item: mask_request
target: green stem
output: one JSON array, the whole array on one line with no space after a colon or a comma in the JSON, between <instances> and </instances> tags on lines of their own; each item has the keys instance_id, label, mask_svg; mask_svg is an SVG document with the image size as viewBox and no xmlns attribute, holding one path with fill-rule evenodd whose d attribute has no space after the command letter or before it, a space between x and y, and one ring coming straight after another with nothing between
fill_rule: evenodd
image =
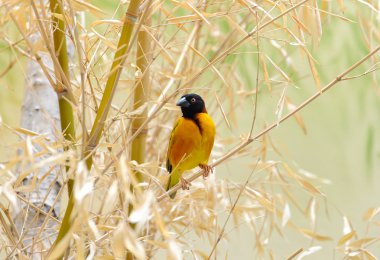
<instances>
[{"instance_id":1,"label":"green stem","mask_svg":"<svg viewBox=\"0 0 380 260\"><path fill-rule=\"evenodd\" d=\"M140 5L141 0L131 0L130 4L126 13L125 16L122 30L118 45L111 68L104 92L94 123L92 128L87 146L85 150L86 163L89 170L92 165L92 152L99 142L104 126L104 122L110 109L112 100L118 83L123 64L126 58L132 33L136 20L138 16L138 9Z\"/></svg>"},{"instance_id":2,"label":"green stem","mask_svg":"<svg viewBox=\"0 0 380 260\"><path fill-rule=\"evenodd\" d=\"M64 74L65 80L63 79L61 74L57 72L59 71L56 67L57 89L59 100L59 105L62 131L65 139L71 143L75 142L75 129L72 102L68 90L71 87L66 85L63 82L70 84L69 57L68 56L67 50L64 20L57 18L54 14L61 16L63 16L62 3L55 0L50 0L50 10L52 14L54 49L56 57L57 56L59 64ZM69 179L68 186L69 202L56 240L53 246L53 248L58 244L69 230L71 225L70 217L74 206L74 198L73 193L74 179ZM68 149L67 145L64 149Z\"/></svg>"},{"instance_id":3,"label":"green stem","mask_svg":"<svg viewBox=\"0 0 380 260\"><path fill-rule=\"evenodd\" d=\"M54 247L60 242L69 230L71 226L71 217L74 206L74 194L73 190L74 180L72 179L71 178L68 182L69 198L68 205L66 209L65 214L62 221L61 226L58 233L57 238L53 246Z\"/></svg>"},{"instance_id":4,"label":"green stem","mask_svg":"<svg viewBox=\"0 0 380 260\"><path fill-rule=\"evenodd\" d=\"M57 79L57 88L59 99L59 104L61 121L61 125L63 133L65 139L71 142L75 142L75 129L74 122L73 109L70 103L70 97L68 93L69 86L65 86L62 82L65 82L60 75L60 73L56 72ZM67 50L65 30L65 25L63 19L58 19L56 16L52 15L54 49L60 65L69 85L70 80L69 61ZM61 3L56 0L50 0L50 9L52 14L63 15Z\"/></svg>"}]
</instances>

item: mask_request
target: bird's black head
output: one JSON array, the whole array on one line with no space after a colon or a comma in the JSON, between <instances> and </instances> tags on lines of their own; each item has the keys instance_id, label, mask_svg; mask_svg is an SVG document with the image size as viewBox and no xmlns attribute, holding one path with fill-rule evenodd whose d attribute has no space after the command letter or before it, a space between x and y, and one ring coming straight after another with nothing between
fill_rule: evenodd
<instances>
[{"instance_id":1,"label":"bird's black head","mask_svg":"<svg viewBox=\"0 0 380 260\"><path fill-rule=\"evenodd\" d=\"M179 100L176 105L181 107L183 117L188 118L194 118L194 116L198 113L207 113L203 99L198 95L196 94L187 94L182 96Z\"/></svg>"}]
</instances>

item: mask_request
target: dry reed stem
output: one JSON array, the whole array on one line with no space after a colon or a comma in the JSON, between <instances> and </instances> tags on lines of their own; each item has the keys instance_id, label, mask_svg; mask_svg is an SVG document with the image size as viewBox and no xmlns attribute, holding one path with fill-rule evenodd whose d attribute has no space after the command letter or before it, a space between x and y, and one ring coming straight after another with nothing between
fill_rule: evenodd
<instances>
[{"instance_id":1,"label":"dry reed stem","mask_svg":"<svg viewBox=\"0 0 380 260\"><path fill-rule=\"evenodd\" d=\"M292 260L298 255L304 251L303 248L301 248L299 249L293 253L293 254L286 258L286 260Z\"/></svg>"},{"instance_id":2,"label":"dry reed stem","mask_svg":"<svg viewBox=\"0 0 380 260\"><path fill-rule=\"evenodd\" d=\"M142 75L136 78L136 86L133 91L134 92L133 105L133 112L140 108L147 104L151 90L151 84L150 79L149 66L151 63L151 57L150 53L151 49L150 37L146 29L138 33L136 58L136 62L138 70ZM131 159L137 161L139 164L144 162L146 157L146 142L147 128L131 143ZM142 112L133 119L131 129L132 127L132 132L136 129L140 128L141 125L144 121L147 115L147 107ZM146 10L147 14L145 20L141 22L148 26L150 25L151 21L150 14L149 16L150 11ZM141 176L137 178L141 180Z\"/></svg>"}]
</instances>

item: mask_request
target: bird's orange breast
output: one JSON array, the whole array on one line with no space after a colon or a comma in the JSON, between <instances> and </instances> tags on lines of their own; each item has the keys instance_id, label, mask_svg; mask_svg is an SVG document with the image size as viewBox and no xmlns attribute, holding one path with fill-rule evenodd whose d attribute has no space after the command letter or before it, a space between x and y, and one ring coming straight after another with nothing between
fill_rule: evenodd
<instances>
[{"instance_id":1,"label":"bird's orange breast","mask_svg":"<svg viewBox=\"0 0 380 260\"><path fill-rule=\"evenodd\" d=\"M173 169L176 169L181 172L191 169L197 166L201 163L203 164L207 163L214 143L215 130L215 126L210 116L206 113L199 113L192 119L182 117L178 119L172 133L168 151L168 159L169 163Z\"/></svg>"}]
</instances>

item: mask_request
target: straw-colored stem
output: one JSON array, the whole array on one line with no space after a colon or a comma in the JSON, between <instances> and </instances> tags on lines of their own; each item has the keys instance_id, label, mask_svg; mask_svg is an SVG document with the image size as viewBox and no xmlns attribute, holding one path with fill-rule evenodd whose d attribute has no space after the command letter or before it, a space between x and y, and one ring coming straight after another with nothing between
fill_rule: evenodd
<instances>
[{"instance_id":1,"label":"straw-colored stem","mask_svg":"<svg viewBox=\"0 0 380 260\"><path fill-rule=\"evenodd\" d=\"M125 15L124 21L121 34L118 45L111 68L101 102L92 128L87 146L85 150L86 162L88 169L90 169L92 165L92 158L91 153L94 148L98 143L100 139L104 126L104 122L110 109L112 100L118 83L123 64L126 58L133 29L138 16L138 9L140 5L141 0L132 0L129 5L128 9Z\"/></svg>"},{"instance_id":2,"label":"straw-colored stem","mask_svg":"<svg viewBox=\"0 0 380 260\"><path fill-rule=\"evenodd\" d=\"M136 64L140 72L141 77L136 77L136 86L134 90L134 97L133 110L136 110L147 103L150 91L150 80L149 67L151 60L151 46L149 33L145 29L138 31L137 45ZM146 142L147 128L144 128L131 144L131 159L140 164L145 161L146 153ZM145 121L147 116L147 108L145 108L132 122L132 131L139 129ZM143 180L142 174L137 171L135 171L137 182L142 182ZM140 21L147 27L150 23L150 17L148 13L144 21ZM126 260L133 259L133 255L129 250L126 256ZM133 205L130 203L128 209L130 213L133 209ZM131 185L131 189L133 190L133 185ZM135 228L132 223L132 228Z\"/></svg>"},{"instance_id":3,"label":"straw-colored stem","mask_svg":"<svg viewBox=\"0 0 380 260\"><path fill-rule=\"evenodd\" d=\"M138 34L137 45L137 53L136 62L137 66L141 72L142 78L136 78L136 87L134 91L134 99L133 110L136 110L147 103L150 91L150 76L148 67L150 63L151 57L150 52L151 54L151 47L149 34L145 30L141 30ZM133 141L131 147L131 159L139 163L143 163L145 160L146 150L145 148L146 144L146 140L147 128L145 127ZM142 125L146 119L147 115L147 109L145 108L137 117L133 119L132 124L132 131L139 129ZM146 21L141 21L147 26L150 22L150 18L148 14ZM141 181L141 175L137 174L138 181Z\"/></svg>"}]
</instances>

